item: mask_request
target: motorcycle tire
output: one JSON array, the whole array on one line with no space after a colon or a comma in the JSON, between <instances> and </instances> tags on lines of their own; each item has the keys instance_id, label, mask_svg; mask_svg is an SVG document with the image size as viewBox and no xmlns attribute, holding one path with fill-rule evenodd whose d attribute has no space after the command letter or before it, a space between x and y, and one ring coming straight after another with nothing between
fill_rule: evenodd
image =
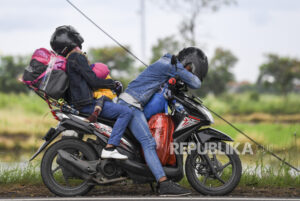
<instances>
[{"instance_id":1,"label":"motorcycle tire","mask_svg":"<svg viewBox=\"0 0 300 201\"><path fill-rule=\"evenodd\" d=\"M191 152L191 154L187 156L185 167L186 176L188 181L193 188L200 193L204 195L217 196L226 195L233 191L234 189L238 184L240 180L242 171L242 167L240 159L238 155L232 148L232 147L224 142L218 142L221 143L221 151L229 150L230 149L231 151L228 155L226 152L226 156L231 159L230 160L232 165L232 171L233 171L232 175L229 180L227 184L227 181L223 186L215 188L207 187L206 188L205 183L204 181L204 185L200 182L198 177L197 177L195 168L193 164L193 161L195 157L200 156L197 152L196 150Z\"/></svg>"},{"instance_id":2,"label":"motorcycle tire","mask_svg":"<svg viewBox=\"0 0 300 201\"><path fill-rule=\"evenodd\" d=\"M44 183L50 191L56 195L64 197L70 197L72 196L85 195L95 186L88 183L88 181L83 181L83 183L78 186L72 187L67 186L63 186L58 183L53 176L52 171L52 164L54 160L58 153L56 152L59 150L74 150L83 154L86 160L90 161L93 160L97 160L97 156L94 150L88 145L85 142L75 138L65 139L58 141L49 147L43 156L41 163L41 173L42 179Z\"/></svg>"}]
</instances>

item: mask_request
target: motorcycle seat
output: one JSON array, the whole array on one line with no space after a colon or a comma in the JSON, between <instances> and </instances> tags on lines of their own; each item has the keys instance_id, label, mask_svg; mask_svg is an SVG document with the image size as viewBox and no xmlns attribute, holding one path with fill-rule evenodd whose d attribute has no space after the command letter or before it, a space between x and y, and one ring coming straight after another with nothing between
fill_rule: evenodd
<instances>
[{"instance_id":1,"label":"motorcycle seat","mask_svg":"<svg viewBox=\"0 0 300 201\"><path fill-rule=\"evenodd\" d=\"M98 117L97 119L97 123L98 122L111 126L113 126L116 121L115 119L109 119L101 117ZM82 113L81 113L78 115L86 118L90 116L90 114Z\"/></svg>"}]
</instances>

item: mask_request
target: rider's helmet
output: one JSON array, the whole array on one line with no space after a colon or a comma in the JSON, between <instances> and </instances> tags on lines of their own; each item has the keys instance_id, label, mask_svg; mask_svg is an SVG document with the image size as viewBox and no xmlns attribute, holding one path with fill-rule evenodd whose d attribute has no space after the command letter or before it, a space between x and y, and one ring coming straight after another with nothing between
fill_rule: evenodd
<instances>
[{"instance_id":1,"label":"rider's helmet","mask_svg":"<svg viewBox=\"0 0 300 201\"><path fill-rule=\"evenodd\" d=\"M82 44L84 41L84 40L81 35L77 32L75 28L69 25L64 25L56 28L55 32L52 35L50 42L51 47L56 53L60 55L65 56L76 47L82 48Z\"/></svg>"},{"instance_id":2,"label":"rider's helmet","mask_svg":"<svg viewBox=\"0 0 300 201\"><path fill-rule=\"evenodd\" d=\"M185 48L178 53L177 57L181 64L185 67L189 65L191 68L191 72L194 74L202 81L206 75L208 70L208 62L207 57L203 52L203 51L198 48L194 47L187 47L189 48Z\"/></svg>"}]
</instances>

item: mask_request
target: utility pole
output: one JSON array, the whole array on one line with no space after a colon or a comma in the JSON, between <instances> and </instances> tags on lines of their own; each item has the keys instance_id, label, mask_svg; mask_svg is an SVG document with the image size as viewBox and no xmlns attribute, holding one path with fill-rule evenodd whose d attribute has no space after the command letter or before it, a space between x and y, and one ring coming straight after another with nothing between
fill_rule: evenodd
<instances>
[{"instance_id":1,"label":"utility pole","mask_svg":"<svg viewBox=\"0 0 300 201\"><path fill-rule=\"evenodd\" d=\"M141 22L141 46L142 60L144 61L146 58L146 39L145 22L145 2L144 0L140 0L140 4L141 8L140 6Z\"/></svg>"}]
</instances>

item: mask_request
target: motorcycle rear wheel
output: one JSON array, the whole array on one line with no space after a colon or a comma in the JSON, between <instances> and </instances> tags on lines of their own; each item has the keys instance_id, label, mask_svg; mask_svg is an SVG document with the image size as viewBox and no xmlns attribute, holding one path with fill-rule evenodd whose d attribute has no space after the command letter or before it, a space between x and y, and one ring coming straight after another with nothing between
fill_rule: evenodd
<instances>
[{"instance_id":1,"label":"motorcycle rear wheel","mask_svg":"<svg viewBox=\"0 0 300 201\"><path fill-rule=\"evenodd\" d=\"M80 158L89 161L93 160L97 160L97 156L93 149L84 142L75 138L65 139L58 141L49 147L45 153L42 159L41 166L41 173L42 179L44 183L50 191L56 195L64 197L83 195L87 194L94 186L90 184L86 181L74 175L67 170L66 170L56 162L58 155L58 150L64 150L75 155Z\"/></svg>"},{"instance_id":2,"label":"motorcycle rear wheel","mask_svg":"<svg viewBox=\"0 0 300 201\"><path fill-rule=\"evenodd\" d=\"M224 195L228 194L233 191L240 181L242 170L241 162L239 157L232 147L224 142L215 142L219 144L217 150L221 155L224 154L223 157L216 156L216 154L208 154L210 160L217 172L218 178L213 174L204 158L202 154L198 154L197 150L193 151L188 156L186 160L185 169L187 179L193 188L200 193L205 195L218 196Z\"/></svg>"}]
</instances>

